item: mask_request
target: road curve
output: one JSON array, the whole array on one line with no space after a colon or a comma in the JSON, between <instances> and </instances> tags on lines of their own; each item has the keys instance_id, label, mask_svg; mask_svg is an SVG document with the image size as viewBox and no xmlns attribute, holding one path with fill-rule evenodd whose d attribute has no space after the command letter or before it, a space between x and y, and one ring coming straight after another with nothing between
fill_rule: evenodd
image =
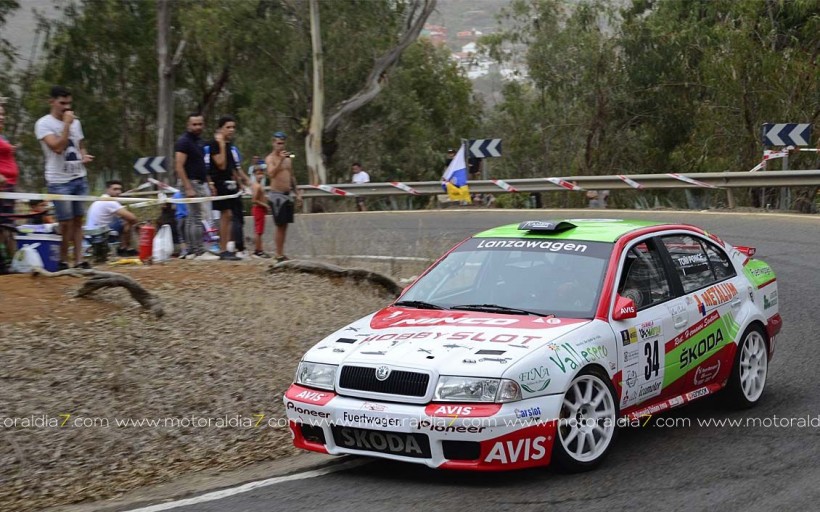
<instances>
[{"instance_id":1,"label":"road curve","mask_svg":"<svg viewBox=\"0 0 820 512\"><path fill-rule=\"evenodd\" d=\"M716 399L707 399L663 416L692 423L687 427L623 428L604 466L588 474L566 475L543 469L491 474L434 471L422 466L378 460L310 478L288 480L218 500L171 508L176 511L302 511L306 510L418 512L422 508L451 511L502 510L563 510L606 511L634 509L665 510L718 510L725 511L816 510L820 497L820 402L817 383L820 347L815 338L818 326L816 305L820 283L820 219L815 216L716 213L523 210L519 211L465 210L424 212L378 212L300 216L289 234L288 249L293 254L364 254L432 257L470 234L489 227L530 219L589 217L634 218L691 223L712 231L730 243L757 247L759 257L771 264L777 273L784 326L770 370L767 390L756 409L738 412L724 410ZM791 426L747 427L698 426L698 421L745 418L754 416L772 422L791 422ZM813 419L812 425L801 427L796 418Z\"/></svg>"}]
</instances>

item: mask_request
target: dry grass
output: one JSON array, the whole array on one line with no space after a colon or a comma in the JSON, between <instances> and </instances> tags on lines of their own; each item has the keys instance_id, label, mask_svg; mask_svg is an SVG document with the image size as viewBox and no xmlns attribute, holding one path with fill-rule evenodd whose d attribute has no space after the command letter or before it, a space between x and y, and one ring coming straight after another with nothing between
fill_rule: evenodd
<instances>
[{"instance_id":1,"label":"dry grass","mask_svg":"<svg viewBox=\"0 0 820 512\"><path fill-rule=\"evenodd\" d=\"M5 418L45 418L65 426L0 428L0 510L28 510L114 496L136 487L163 482L190 471L229 469L294 453L286 426L267 426L268 420L283 419L282 394L291 381L297 361L308 347L341 326L386 304L390 299L369 288L307 275L268 275L265 264L202 263L194 272L164 283L158 272L146 271L142 283L162 299L167 316L159 321L142 312L123 289L96 293L103 317L91 320L38 320L0 325L0 383L0 422ZM116 427L115 419L192 418L212 418L212 427ZM77 305L55 297L55 314L70 318L70 309ZM79 418L105 420L109 424L84 427L72 424ZM218 428L216 422L227 417L245 423L241 426Z\"/></svg>"}]
</instances>

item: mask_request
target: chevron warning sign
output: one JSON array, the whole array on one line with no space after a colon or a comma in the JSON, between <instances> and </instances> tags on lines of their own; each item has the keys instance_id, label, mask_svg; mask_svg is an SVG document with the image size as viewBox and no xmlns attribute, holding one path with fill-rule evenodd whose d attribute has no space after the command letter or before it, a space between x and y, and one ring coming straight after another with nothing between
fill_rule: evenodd
<instances>
[{"instance_id":1,"label":"chevron warning sign","mask_svg":"<svg viewBox=\"0 0 820 512\"><path fill-rule=\"evenodd\" d=\"M806 146L810 144L811 128L811 124L807 123L802 124L792 123L767 123L763 125L763 144L767 146L786 146L790 145L797 146Z\"/></svg>"},{"instance_id":2,"label":"chevron warning sign","mask_svg":"<svg viewBox=\"0 0 820 512\"><path fill-rule=\"evenodd\" d=\"M164 167L165 157L156 156L154 157L144 157L137 159L134 165L134 170L141 175L147 175L153 173L164 173L167 171Z\"/></svg>"},{"instance_id":3,"label":"chevron warning sign","mask_svg":"<svg viewBox=\"0 0 820 512\"><path fill-rule=\"evenodd\" d=\"M477 158L500 157L502 152L502 139L477 139L473 140L469 140L468 144L470 155Z\"/></svg>"}]
</instances>

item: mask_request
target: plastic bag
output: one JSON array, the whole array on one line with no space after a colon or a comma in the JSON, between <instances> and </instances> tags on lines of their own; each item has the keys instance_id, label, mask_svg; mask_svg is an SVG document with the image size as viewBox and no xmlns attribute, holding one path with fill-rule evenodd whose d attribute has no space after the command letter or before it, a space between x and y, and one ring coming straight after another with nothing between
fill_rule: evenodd
<instances>
[{"instance_id":1,"label":"plastic bag","mask_svg":"<svg viewBox=\"0 0 820 512\"><path fill-rule=\"evenodd\" d=\"M153 242L152 260L156 263L170 259L174 249L172 232L170 226L166 224L161 227L155 236Z\"/></svg>"},{"instance_id":2,"label":"plastic bag","mask_svg":"<svg viewBox=\"0 0 820 512\"><path fill-rule=\"evenodd\" d=\"M42 269L44 266L42 259L36 248L41 244L37 243L25 245L16 252L13 258L10 271L18 273L30 273L35 267Z\"/></svg>"}]
</instances>

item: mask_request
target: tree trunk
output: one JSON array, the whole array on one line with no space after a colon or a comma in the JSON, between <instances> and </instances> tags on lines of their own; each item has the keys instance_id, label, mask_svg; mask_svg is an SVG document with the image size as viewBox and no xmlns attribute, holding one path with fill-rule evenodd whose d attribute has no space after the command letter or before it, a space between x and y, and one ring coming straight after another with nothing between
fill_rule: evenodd
<instances>
[{"instance_id":1,"label":"tree trunk","mask_svg":"<svg viewBox=\"0 0 820 512\"><path fill-rule=\"evenodd\" d=\"M312 51L313 77L311 114L308 132L305 142L306 162L310 183L314 185L327 183L327 171L324 164L322 152L322 136L324 128L324 98L323 75L323 56L319 8L318 0L310 0L310 24Z\"/></svg>"},{"instance_id":2,"label":"tree trunk","mask_svg":"<svg viewBox=\"0 0 820 512\"><path fill-rule=\"evenodd\" d=\"M158 99L157 126L156 155L165 156L168 175L172 175L173 169L173 156L172 152L173 146L173 68L169 48L171 32L171 17L169 0L157 0L157 45L159 84Z\"/></svg>"},{"instance_id":3,"label":"tree trunk","mask_svg":"<svg viewBox=\"0 0 820 512\"><path fill-rule=\"evenodd\" d=\"M335 135L342 121L351 114L369 103L378 96L387 77L387 73L395 66L405 49L417 39L424 25L436 6L436 0L414 0L409 10L405 29L397 44L376 60L364 86L356 93L334 107L325 124L321 134L331 140L335 140ZM313 16L315 0L311 0L311 34L318 33L318 25L319 17L317 5ZM320 158L322 183L326 183L326 172L324 164L331 159L332 153L322 153ZM316 92L316 73L314 72L314 105L320 95ZM324 151L335 151L337 144L327 144ZM314 71L316 65L317 47L314 41ZM321 149L321 136L317 145L315 140L313 144ZM321 63L321 41L319 41L319 58ZM315 127L311 117L311 131ZM312 116L316 117L315 106ZM306 142L306 146L311 146L311 142ZM308 165L309 171L311 163L308 159ZM315 20L316 29L312 28ZM324 97L322 92L321 98L323 102ZM309 134L308 141L312 138Z\"/></svg>"}]
</instances>

